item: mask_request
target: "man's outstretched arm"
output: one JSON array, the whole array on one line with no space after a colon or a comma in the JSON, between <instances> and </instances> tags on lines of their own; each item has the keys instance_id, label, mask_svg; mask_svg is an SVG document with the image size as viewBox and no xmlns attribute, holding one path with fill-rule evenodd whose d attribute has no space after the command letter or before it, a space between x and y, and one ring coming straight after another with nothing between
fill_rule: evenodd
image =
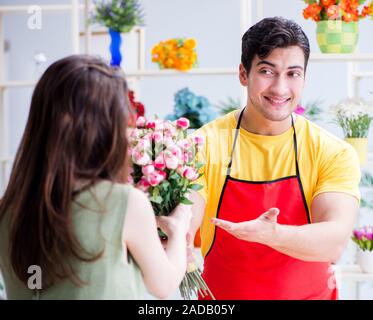
<instances>
[{"instance_id":1,"label":"man's outstretched arm","mask_svg":"<svg viewBox=\"0 0 373 320\"><path fill-rule=\"evenodd\" d=\"M282 213L276 208L272 208L255 220L234 223L218 219L212 219L213 223L240 239L265 244L283 253L298 259L309 261L319 261L334 262L339 259L347 243L351 236L352 230L355 224L358 211L358 202L356 198L348 194L335 192L322 193L315 197L312 203L311 208L313 223L305 225L299 226L282 225L277 223L277 216Z\"/></svg>"}]
</instances>

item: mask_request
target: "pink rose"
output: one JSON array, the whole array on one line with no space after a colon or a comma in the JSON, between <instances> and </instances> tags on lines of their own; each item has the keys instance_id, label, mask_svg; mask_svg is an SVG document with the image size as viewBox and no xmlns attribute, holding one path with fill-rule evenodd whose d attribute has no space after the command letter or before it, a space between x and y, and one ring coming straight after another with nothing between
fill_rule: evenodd
<instances>
[{"instance_id":1,"label":"pink rose","mask_svg":"<svg viewBox=\"0 0 373 320\"><path fill-rule=\"evenodd\" d=\"M146 152L139 152L136 150L134 150L132 154L132 161L136 164L142 166L144 166L150 163L151 161L150 157L149 156Z\"/></svg>"},{"instance_id":2,"label":"pink rose","mask_svg":"<svg viewBox=\"0 0 373 320\"><path fill-rule=\"evenodd\" d=\"M165 166L164 155L162 151L156 158L153 164L156 169L161 170L165 169L166 165Z\"/></svg>"},{"instance_id":3,"label":"pink rose","mask_svg":"<svg viewBox=\"0 0 373 320\"><path fill-rule=\"evenodd\" d=\"M165 159L165 163L167 168L172 170L177 168L178 164L179 164L179 160L178 157L177 157L173 155L169 156L166 156Z\"/></svg>"},{"instance_id":4,"label":"pink rose","mask_svg":"<svg viewBox=\"0 0 373 320\"><path fill-rule=\"evenodd\" d=\"M145 117L141 116L137 118L136 122L136 126L140 128L143 128L145 126L146 122L146 121Z\"/></svg>"},{"instance_id":5,"label":"pink rose","mask_svg":"<svg viewBox=\"0 0 373 320\"><path fill-rule=\"evenodd\" d=\"M157 131L152 134L152 139L156 142L154 143L158 143L162 142L163 138L163 134L160 132Z\"/></svg>"},{"instance_id":6,"label":"pink rose","mask_svg":"<svg viewBox=\"0 0 373 320\"><path fill-rule=\"evenodd\" d=\"M164 171L161 170L157 172L161 175L162 175L164 180L167 178L167 173Z\"/></svg>"},{"instance_id":7,"label":"pink rose","mask_svg":"<svg viewBox=\"0 0 373 320\"><path fill-rule=\"evenodd\" d=\"M155 125L156 125L154 121L148 120L146 123L145 127L149 129L155 129Z\"/></svg>"},{"instance_id":8,"label":"pink rose","mask_svg":"<svg viewBox=\"0 0 373 320\"><path fill-rule=\"evenodd\" d=\"M164 180L164 176L155 171L156 172L151 173L147 178L147 180L151 186L156 186Z\"/></svg>"},{"instance_id":9,"label":"pink rose","mask_svg":"<svg viewBox=\"0 0 373 320\"><path fill-rule=\"evenodd\" d=\"M145 177L142 177L140 181L136 184L136 188L137 188L143 191L144 192L145 192L149 189L150 185L148 181L147 181Z\"/></svg>"},{"instance_id":10,"label":"pink rose","mask_svg":"<svg viewBox=\"0 0 373 320\"><path fill-rule=\"evenodd\" d=\"M144 136L143 138L139 140L136 146L136 149L139 150L144 151L151 148L151 143L149 138L151 138L151 136Z\"/></svg>"},{"instance_id":11,"label":"pink rose","mask_svg":"<svg viewBox=\"0 0 373 320\"><path fill-rule=\"evenodd\" d=\"M142 171L143 175L147 176L151 174L151 173L155 171L155 167L154 166L150 164L151 165L147 165L143 167L142 166Z\"/></svg>"},{"instance_id":12,"label":"pink rose","mask_svg":"<svg viewBox=\"0 0 373 320\"><path fill-rule=\"evenodd\" d=\"M172 148L167 149L166 153L166 157L171 155L176 157L180 159L182 154L182 150L177 146L175 145L171 147Z\"/></svg>"},{"instance_id":13,"label":"pink rose","mask_svg":"<svg viewBox=\"0 0 373 320\"><path fill-rule=\"evenodd\" d=\"M189 157L187 152L183 152L181 158L181 159L184 165L185 164L189 162Z\"/></svg>"},{"instance_id":14,"label":"pink rose","mask_svg":"<svg viewBox=\"0 0 373 320\"><path fill-rule=\"evenodd\" d=\"M200 146L204 144L204 138L201 136L194 136L193 139L194 144L198 146Z\"/></svg>"},{"instance_id":15,"label":"pink rose","mask_svg":"<svg viewBox=\"0 0 373 320\"><path fill-rule=\"evenodd\" d=\"M183 171L182 176L191 181L196 180L198 178L198 174L195 169L191 167L185 166L183 169Z\"/></svg>"},{"instance_id":16,"label":"pink rose","mask_svg":"<svg viewBox=\"0 0 373 320\"><path fill-rule=\"evenodd\" d=\"M184 130L188 128L189 126L189 120L187 118L183 117L182 117L177 120L176 121L176 125L180 128Z\"/></svg>"},{"instance_id":17,"label":"pink rose","mask_svg":"<svg viewBox=\"0 0 373 320\"><path fill-rule=\"evenodd\" d=\"M177 145L183 149L187 149L191 147L191 143L186 139L181 139L183 140L178 141Z\"/></svg>"}]
</instances>

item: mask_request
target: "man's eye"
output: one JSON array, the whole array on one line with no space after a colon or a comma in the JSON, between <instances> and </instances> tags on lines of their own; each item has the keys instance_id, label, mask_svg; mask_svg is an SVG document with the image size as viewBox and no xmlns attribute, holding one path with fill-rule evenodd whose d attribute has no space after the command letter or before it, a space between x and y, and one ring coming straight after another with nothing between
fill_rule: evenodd
<instances>
[{"instance_id":1,"label":"man's eye","mask_svg":"<svg viewBox=\"0 0 373 320\"><path fill-rule=\"evenodd\" d=\"M292 72L288 74L292 77L301 77L302 76L301 73L297 72Z\"/></svg>"},{"instance_id":2,"label":"man's eye","mask_svg":"<svg viewBox=\"0 0 373 320\"><path fill-rule=\"evenodd\" d=\"M263 69L265 70L261 70L260 73L268 75L272 75L274 73L270 70L269 70Z\"/></svg>"}]
</instances>

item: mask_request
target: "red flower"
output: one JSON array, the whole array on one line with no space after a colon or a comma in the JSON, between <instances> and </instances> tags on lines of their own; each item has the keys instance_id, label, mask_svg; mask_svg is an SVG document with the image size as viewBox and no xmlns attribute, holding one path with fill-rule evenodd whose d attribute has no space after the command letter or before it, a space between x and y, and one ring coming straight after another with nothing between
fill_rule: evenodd
<instances>
[{"instance_id":1,"label":"red flower","mask_svg":"<svg viewBox=\"0 0 373 320\"><path fill-rule=\"evenodd\" d=\"M336 0L323 0L321 1L323 6L327 8L331 6L336 4Z\"/></svg>"},{"instance_id":2,"label":"red flower","mask_svg":"<svg viewBox=\"0 0 373 320\"><path fill-rule=\"evenodd\" d=\"M141 102L135 101L134 92L133 90L129 90L128 92L128 96L133 112L130 116L128 125L132 126L135 122L136 124L136 119L140 117L140 116L144 116L145 112L145 108L143 104Z\"/></svg>"},{"instance_id":3,"label":"red flower","mask_svg":"<svg viewBox=\"0 0 373 320\"><path fill-rule=\"evenodd\" d=\"M361 14L362 17L365 17L371 14L371 7L369 6L364 6Z\"/></svg>"},{"instance_id":4,"label":"red flower","mask_svg":"<svg viewBox=\"0 0 373 320\"><path fill-rule=\"evenodd\" d=\"M316 21L320 21L320 13L323 7L316 3L314 3L309 5L304 9L303 14L304 18L307 19L311 18L312 20Z\"/></svg>"},{"instance_id":5,"label":"red flower","mask_svg":"<svg viewBox=\"0 0 373 320\"><path fill-rule=\"evenodd\" d=\"M133 90L129 90L128 94L130 102L132 106L137 115L137 119L140 116L144 116L145 112L145 110L144 106L141 102L135 101L134 95L134 91Z\"/></svg>"}]
</instances>

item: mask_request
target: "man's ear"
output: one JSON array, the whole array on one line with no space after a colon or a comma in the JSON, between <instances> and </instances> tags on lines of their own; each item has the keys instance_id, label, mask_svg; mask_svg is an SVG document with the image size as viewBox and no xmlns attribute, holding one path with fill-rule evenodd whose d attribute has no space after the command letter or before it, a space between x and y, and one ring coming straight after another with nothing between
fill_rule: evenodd
<instances>
[{"instance_id":1,"label":"man's ear","mask_svg":"<svg viewBox=\"0 0 373 320\"><path fill-rule=\"evenodd\" d=\"M242 63L239 66L239 78L241 85L246 87L248 84L248 74L245 68Z\"/></svg>"}]
</instances>

